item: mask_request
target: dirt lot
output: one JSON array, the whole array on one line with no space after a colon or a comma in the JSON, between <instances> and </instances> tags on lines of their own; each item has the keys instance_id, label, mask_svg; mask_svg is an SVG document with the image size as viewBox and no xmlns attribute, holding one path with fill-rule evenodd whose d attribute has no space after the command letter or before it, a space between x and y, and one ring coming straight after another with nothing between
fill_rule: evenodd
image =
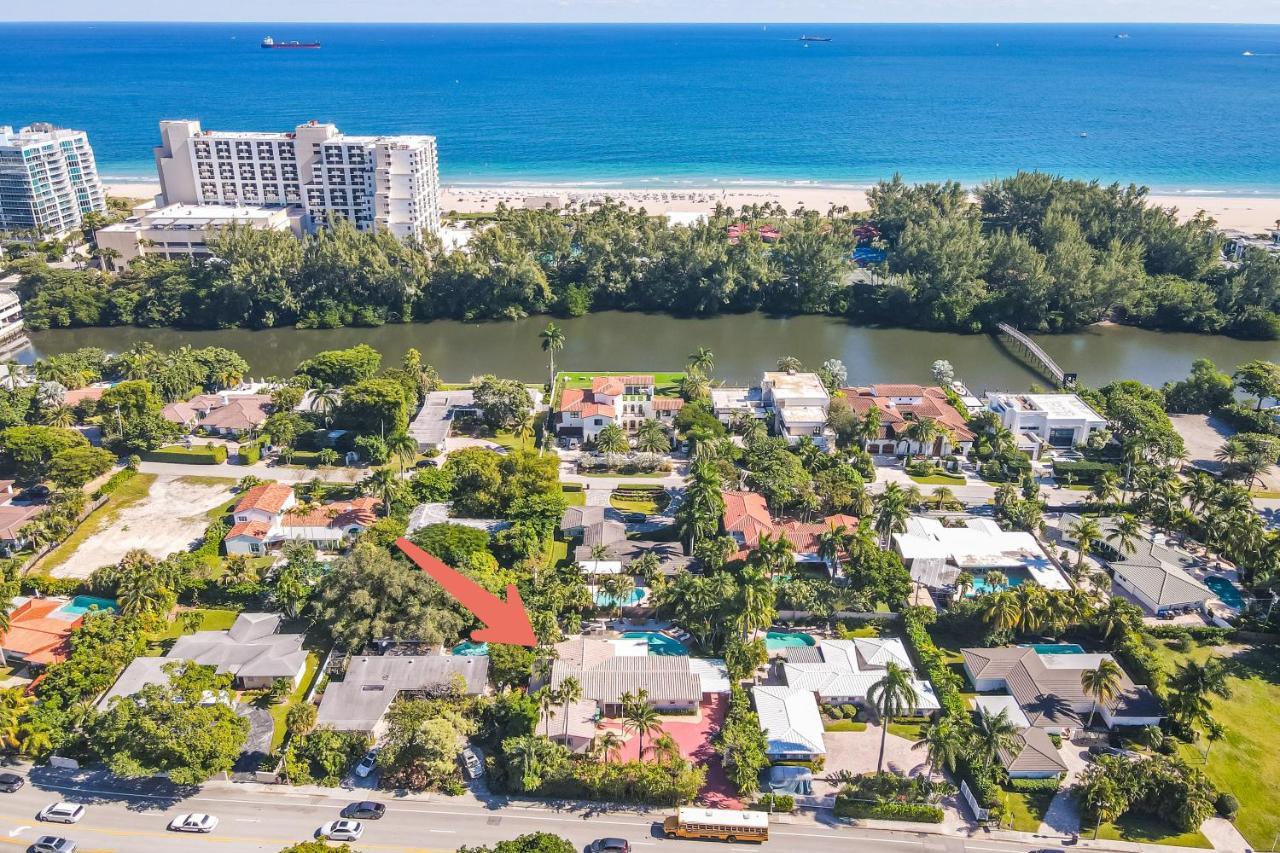
<instances>
[{"instance_id":1,"label":"dirt lot","mask_svg":"<svg viewBox=\"0 0 1280 853\"><path fill-rule=\"evenodd\" d=\"M115 511L109 503L84 522L91 530L67 560L49 570L55 577L85 577L101 566L116 563L129 549L142 548L159 558L185 550L201 537L209 523L206 512L231 499L234 481L159 475L146 496Z\"/></svg>"}]
</instances>

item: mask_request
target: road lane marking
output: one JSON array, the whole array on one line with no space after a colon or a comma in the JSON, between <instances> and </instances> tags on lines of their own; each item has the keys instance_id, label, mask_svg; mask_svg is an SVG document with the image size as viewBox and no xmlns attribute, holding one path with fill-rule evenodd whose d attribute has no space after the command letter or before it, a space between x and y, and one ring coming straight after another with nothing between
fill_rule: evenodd
<instances>
[{"instance_id":1,"label":"road lane marking","mask_svg":"<svg viewBox=\"0 0 1280 853\"><path fill-rule=\"evenodd\" d=\"M28 825L22 825L13 829L8 832L8 837L13 838L19 835L23 832L27 830L33 828Z\"/></svg>"},{"instance_id":2,"label":"road lane marking","mask_svg":"<svg viewBox=\"0 0 1280 853\"><path fill-rule=\"evenodd\" d=\"M457 830L435 829L429 829L428 831L433 833L450 834L456 834Z\"/></svg>"}]
</instances>

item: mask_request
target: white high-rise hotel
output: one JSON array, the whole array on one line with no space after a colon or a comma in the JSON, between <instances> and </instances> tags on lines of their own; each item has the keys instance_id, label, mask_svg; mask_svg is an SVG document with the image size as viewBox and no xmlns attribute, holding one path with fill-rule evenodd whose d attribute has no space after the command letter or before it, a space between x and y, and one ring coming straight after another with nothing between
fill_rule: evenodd
<instances>
[{"instance_id":1,"label":"white high-rise hotel","mask_svg":"<svg viewBox=\"0 0 1280 853\"><path fill-rule=\"evenodd\" d=\"M80 226L84 213L106 211L105 196L100 182L92 149L84 131L55 128L50 124L38 123L15 132L11 126L0 126L0 229L13 231L37 229L49 233L60 234Z\"/></svg>"},{"instance_id":2,"label":"white high-rise hotel","mask_svg":"<svg viewBox=\"0 0 1280 853\"><path fill-rule=\"evenodd\" d=\"M311 229L323 226L329 214L345 217L361 230L384 230L402 238L440 230L438 163L436 141L433 136L350 136L340 133L334 125L310 122L286 133L204 131L198 121L176 120L160 122L162 144L154 150L165 205L299 206L306 211Z\"/></svg>"}]
</instances>

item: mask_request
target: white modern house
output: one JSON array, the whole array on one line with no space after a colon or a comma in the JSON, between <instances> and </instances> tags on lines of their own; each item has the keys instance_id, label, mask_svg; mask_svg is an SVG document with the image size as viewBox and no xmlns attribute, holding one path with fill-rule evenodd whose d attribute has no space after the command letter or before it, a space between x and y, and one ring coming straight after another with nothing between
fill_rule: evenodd
<instances>
[{"instance_id":1,"label":"white modern house","mask_svg":"<svg viewBox=\"0 0 1280 853\"><path fill-rule=\"evenodd\" d=\"M38 230L53 235L61 235L79 226L85 213L106 211L105 193L100 181L92 148L84 131L58 128L48 123L36 123L16 131L10 126L0 126L0 231Z\"/></svg>"},{"instance_id":2,"label":"white modern house","mask_svg":"<svg viewBox=\"0 0 1280 853\"><path fill-rule=\"evenodd\" d=\"M771 761L794 760L810 760L825 755L824 728L819 709L812 691L786 686L755 686L752 690L754 704L767 740L766 753Z\"/></svg>"},{"instance_id":3,"label":"white modern house","mask_svg":"<svg viewBox=\"0 0 1280 853\"><path fill-rule=\"evenodd\" d=\"M953 587L961 571L968 572L978 580L973 591L986 591L984 576L993 571L1001 572L1009 584L1034 583L1048 589L1067 590L1071 588L1069 580L1051 559L1034 535L1023 531L1004 531L994 520L986 518L966 518L962 526L947 526L937 519L923 516L911 516L905 523L905 531L893 534L893 547L900 555L915 581L937 591Z\"/></svg>"},{"instance_id":4,"label":"white modern house","mask_svg":"<svg viewBox=\"0 0 1280 853\"><path fill-rule=\"evenodd\" d=\"M330 216L346 218L362 231L386 231L402 238L440 232L438 157L435 137L422 135L360 136L342 134L334 124L311 121L289 132L237 131L207 131L195 120L168 120L160 122L161 144L154 150L164 205L183 203L192 205L298 207L306 212L308 228L322 227Z\"/></svg>"},{"instance_id":5,"label":"white modern house","mask_svg":"<svg viewBox=\"0 0 1280 853\"><path fill-rule=\"evenodd\" d=\"M830 402L830 395L817 374L788 371L777 371L763 373L761 389L764 406L772 411L774 432L793 444L807 436L819 445L825 447L831 432L826 425Z\"/></svg>"},{"instance_id":6,"label":"white modern house","mask_svg":"<svg viewBox=\"0 0 1280 853\"><path fill-rule=\"evenodd\" d=\"M1085 442L1092 433L1105 427L1107 421L1075 394L1021 394L997 392L986 394L989 409L999 415L1002 425L1015 434L1027 434L1054 448L1070 448Z\"/></svg>"}]
</instances>

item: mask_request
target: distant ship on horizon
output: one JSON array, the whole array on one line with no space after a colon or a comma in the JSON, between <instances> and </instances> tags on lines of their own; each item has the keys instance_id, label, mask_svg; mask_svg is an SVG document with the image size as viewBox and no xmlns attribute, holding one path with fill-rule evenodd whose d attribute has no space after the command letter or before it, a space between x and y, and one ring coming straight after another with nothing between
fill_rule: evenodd
<instances>
[{"instance_id":1,"label":"distant ship on horizon","mask_svg":"<svg viewBox=\"0 0 1280 853\"><path fill-rule=\"evenodd\" d=\"M297 41L277 42L269 35L261 40L261 47L265 49L319 49L322 45L318 42L301 42Z\"/></svg>"},{"instance_id":2,"label":"distant ship on horizon","mask_svg":"<svg viewBox=\"0 0 1280 853\"><path fill-rule=\"evenodd\" d=\"M799 37L799 41L804 42L829 42L833 40L829 37L803 35Z\"/></svg>"}]
</instances>

